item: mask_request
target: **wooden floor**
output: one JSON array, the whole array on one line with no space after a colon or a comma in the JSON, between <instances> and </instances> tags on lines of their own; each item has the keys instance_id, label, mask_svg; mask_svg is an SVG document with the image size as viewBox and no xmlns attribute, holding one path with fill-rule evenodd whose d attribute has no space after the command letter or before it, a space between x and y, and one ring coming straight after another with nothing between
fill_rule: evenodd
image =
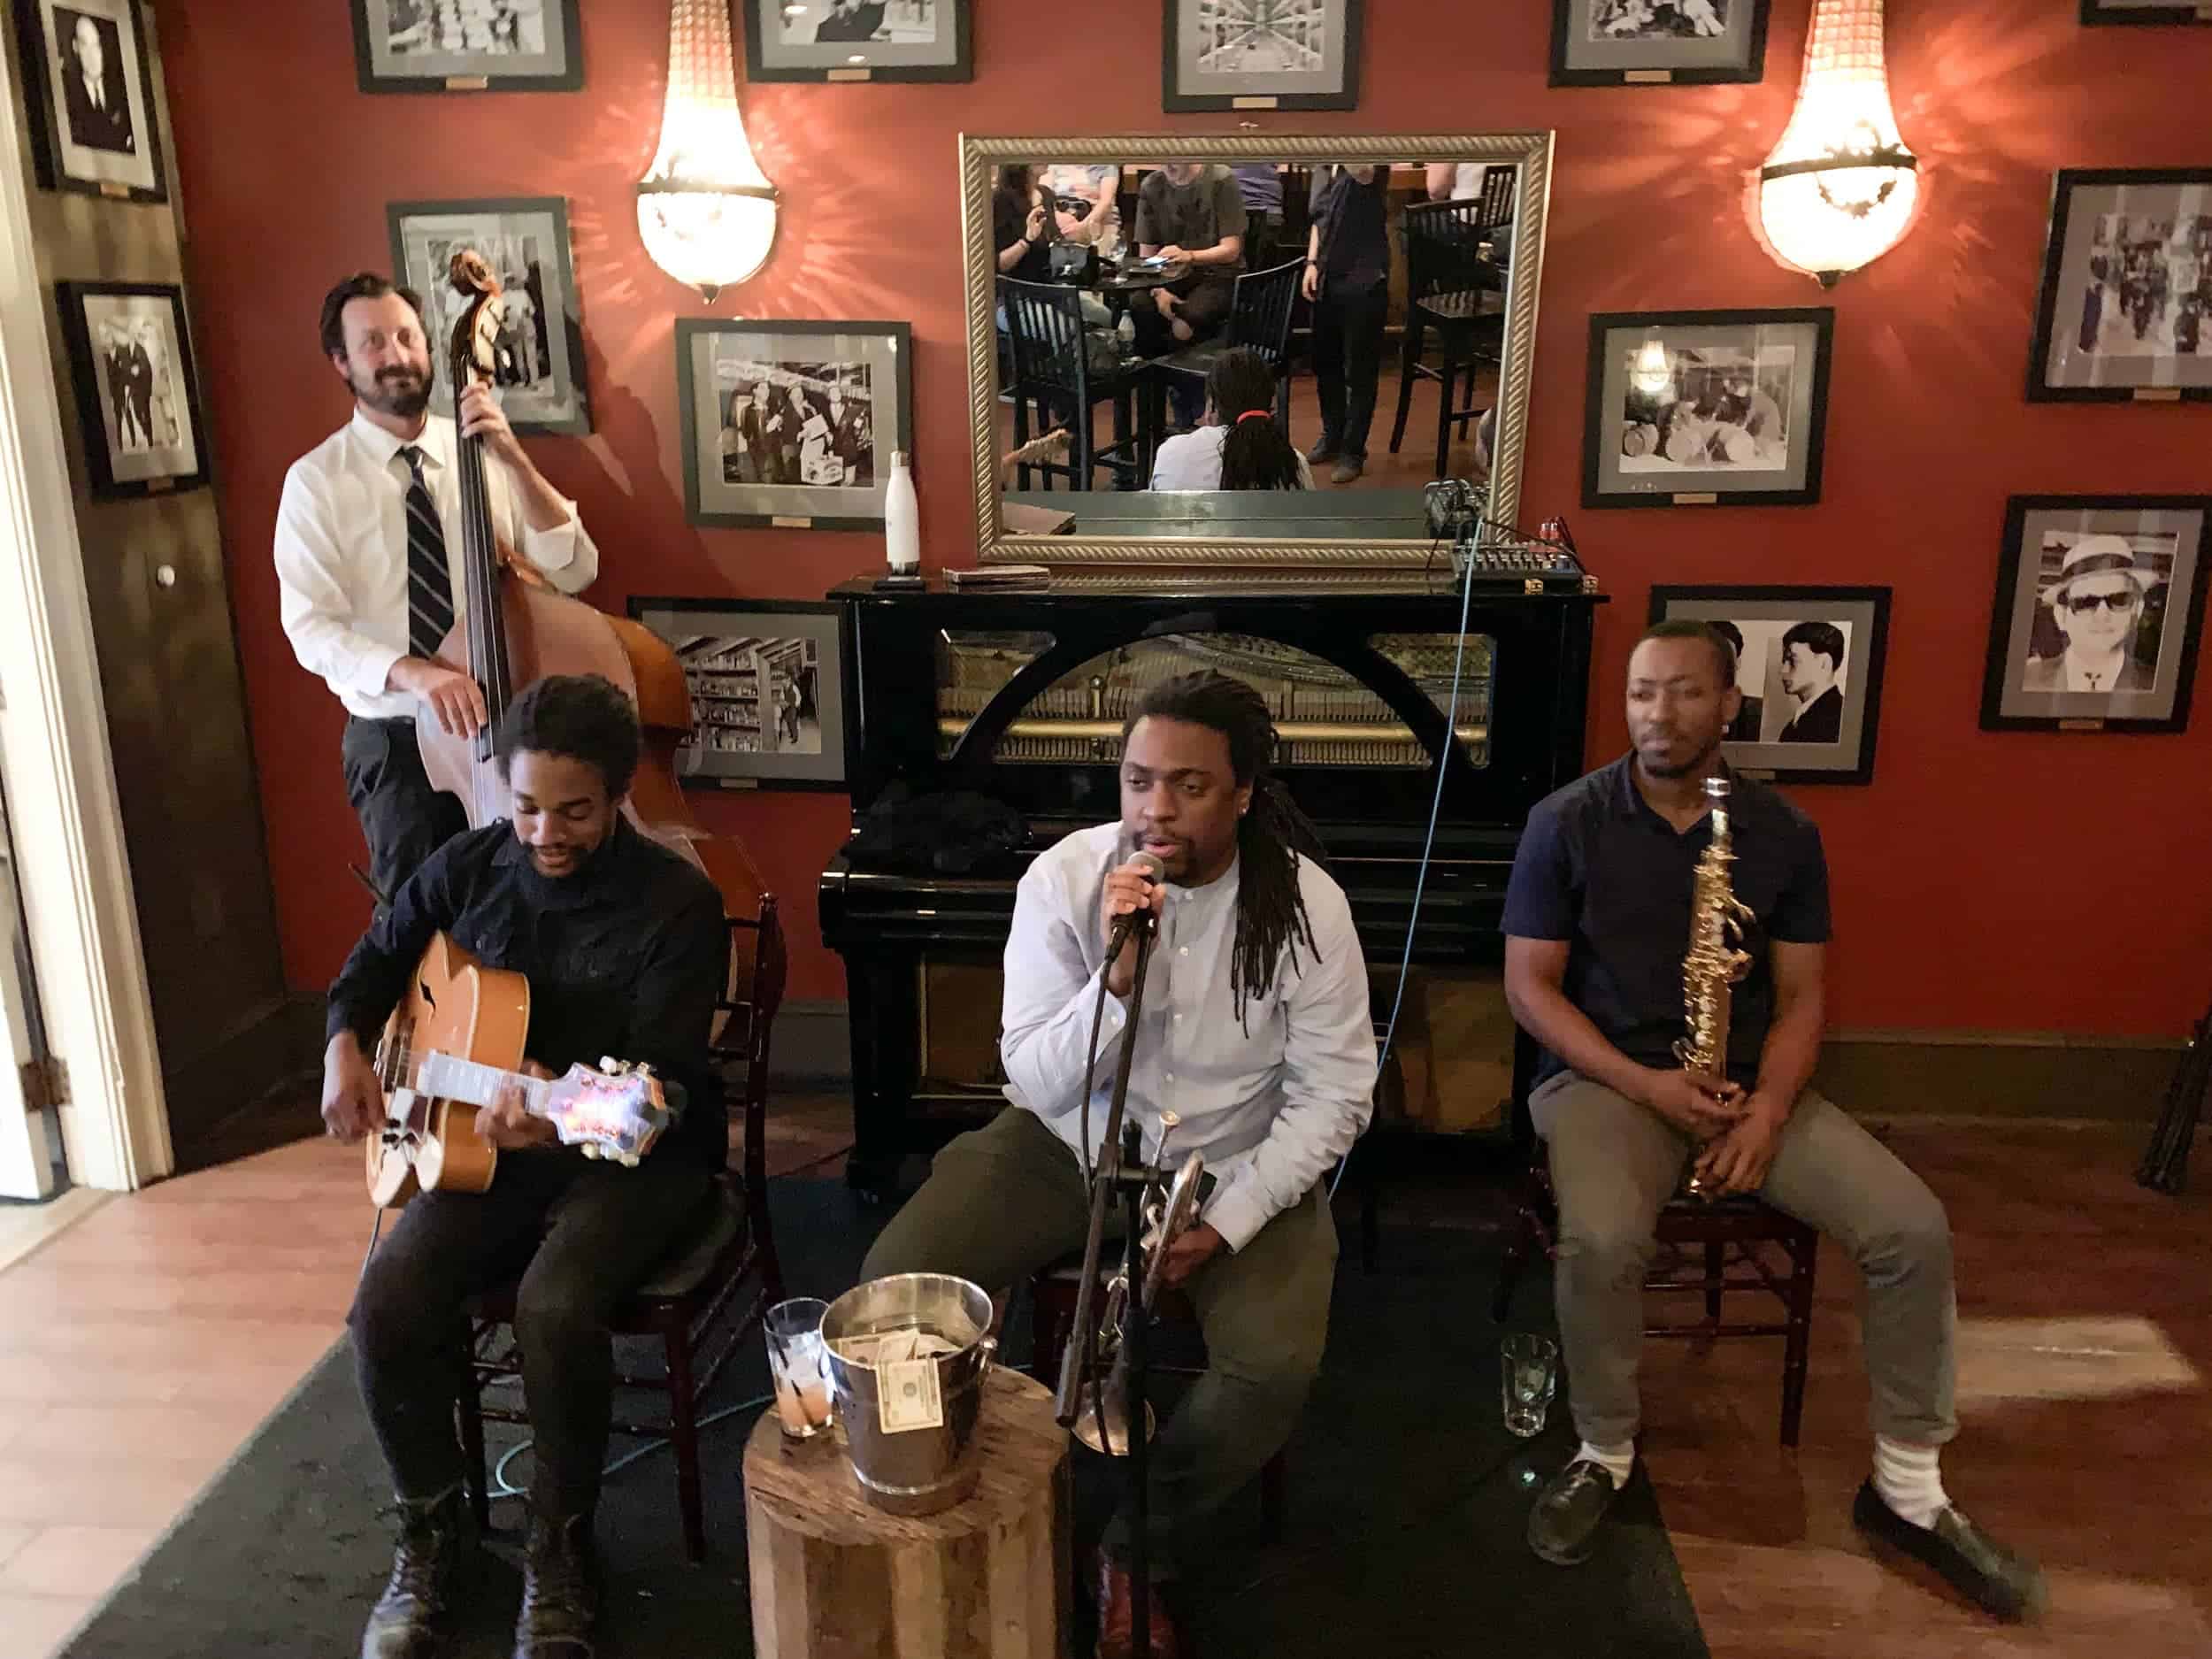
<instances>
[{"instance_id":1,"label":"wooden floor","mask_svg":"<svg viewBox=\"0 0 2212 1659\"><path fill-rule=\"evenodd\" d=\"M1998 1627L1912 1570L1876 1563L1848 1525L1848 1504L1870 1457L1852 1269L1825 1253L1802 1448L1793 1455L1778 1449L1779 1348L1770 1341L1650 1345L1646 1369L1646 1454L1699 1617L1718 1659L1866 1659L1870 1655L2144 1659L2212 1655L2212 1197L2161 1198L2131 1183L2140 1131L1955 1125L1896 1127L1891 1141L1948 1202L1956 1238L1961 1300L1960 1438L1944 1461L1950 1494L1982 1522L2046 1563L2055 1605L2039 1627ZM39 1659L68 1633L291 1389L338 1333L367 1232L357 1155L311 1140L173 1180L138 1194L79 1206L65 1229L0 1271L0 1648L9 1659ZM812 1099L780 1105L772 1133L772 1168L836 1173L849 1123L841 1102ZM1449 1195L1394 1193L1390 1210L1435 1217ZM1553 1571L1517 1558L1492 1563L1544 1590ZM1463 1199L1454 1213L1479 1219L1496 1213L1486 1200Z\"/></svg>"}]
</instances>

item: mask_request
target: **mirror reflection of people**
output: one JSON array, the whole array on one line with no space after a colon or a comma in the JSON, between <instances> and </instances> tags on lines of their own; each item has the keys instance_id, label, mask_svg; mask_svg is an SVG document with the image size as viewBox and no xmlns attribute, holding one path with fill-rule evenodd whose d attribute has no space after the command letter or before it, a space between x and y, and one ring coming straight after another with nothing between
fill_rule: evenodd
<instances>
[{"instance_id":1,"label":"mirror reflection of people","mask_svg":"<svg viewBox=\"0 0 2212 1659\"><path fill-rule=\"evenodd\" d=\"M1783 634L1779 678L1782 689L1799 707L1778 735L1779 741L1830 743L1840 741L1843 703L1842 689L1835 682L1844 664L1846 648L1844 635L1833 624L1807 620L1794 625Z\"/></svg>"},{"instance_id":2,"label":"mirror reflection of people","mask_svg":"<svg viewBox=\"0 0 2212 1659\"><path fill-rule=\"evenodd\" d=\"M2152 679L2131 653L2151 573L2139 565L2131 545L2122 536L2099 534L2083 536L2067 553L2059 579L2045 598L2066 645L2057 656L2029 657L2022 671L2021 689L2032 692L2104 692L2151 690Z\"/></svg>"},{"instance_id":3,"label":"mirror reflection of people","mask_svg":"<svg viewBox=\"0 0 2212 1659\"><path fill-rule=\"evenodd\" d=\"M1313 306L1313 353L1323 432L1306 458L1316 465L1333 459L1333 484L1346 485L1362 476L1377 396L1387 316L1392 260L1388 227L1387 166L1332 166L1310 230L1301 292Z\"/></svg>"},{"instance_id":4,"label":"mirror reflection of people","mask_svg":"<svg viewBox=\"0 0 2212 1659\"><path fill-rule=\"evenodd\" d=\"M64 79L65 103L71 141L82 147L128 154L135 151L134 132L119 65L110 58L99 22L92 17L79 14L70 35Z\"/></svg>"},{"instance_id":5,"label":"mirror reflection of people","mask_svg":"<svg viewBox=\"0 0 2212 1659\"><path fill-rule=\"evenodd\" d=\"M1763 710L1763 699L1743 690L1745 683L1742 673L1745 641L1738 625L1725 619L1713 619L1708 625L1729 643L1732 655L1733 681L1740 692L1740 705L1725 734L1725 741L1755 742L1759 741Z\"/></svg>"},{"instance_id":6,"label":"mirror reflection of people","mask_svg":"<svg viewBox=\"0 0 2212 1659\"><path fill-rule=\"evenodd\" d=\"M1148 303L1140 301L1132 311L1140 356L1162 356L1216 333L1228 318L1233 302L1235 277L1243 267L1247 211L1236 180L1225 166L1171 160L1147 175L1140 189L1135 235L1141 255L1189 267L1175 282L1151 290ZM1198 398L1187 376L1171 376L1170 388L1179 425L1195 426Z\"/></svg>"},{"instance_id":7,"label":"mirror reflection of people","mask_svg":"<svg viewBox=\"0 0 2212 1659\"><path fill-rule=\"evenodd\" d=\"M1194 430L1167 438L1156 451L1151 488L1156 491L1197 490L1310 489L1315 488L1309 463L1274 421L1277 380L1264 359L1247 348L1234 348L1218 354L1204 379L1207 410L1203 423Z\"/></svg>"}]
</instances>

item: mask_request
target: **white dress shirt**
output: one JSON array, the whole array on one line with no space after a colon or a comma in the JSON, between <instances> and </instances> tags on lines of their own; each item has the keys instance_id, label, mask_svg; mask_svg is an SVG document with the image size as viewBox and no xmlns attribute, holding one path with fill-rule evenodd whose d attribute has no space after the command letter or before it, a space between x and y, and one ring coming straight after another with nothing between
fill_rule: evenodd
<instances>
[{"instance_id":1,"label":"white dress shirt","mask_svg":"<svg viewBox=\"0 0 2212 1659\"><path fill-rule=\"evenodd\" d=\"M368 718L413 718L419 704L411 694L385 688L391 666L410 651L405 497L411 477L399 440L356 409L352 420L291 465L283 486L274 532L274 561L280 587L280 619L301 665L325 680L350 713ZM597 551L571 501L566 522L548 531L530 528L521 511L518 491L505 464L487 454L484 469L493 535L539 567L557 589L572 595L588 585L597 573ZM444 529L449 570L457 574L463 547L456 426L451 418L431 413L416 443L422 452L424 476ZM457 580L454 604L457 621L465 618L465 584Z\"/></svg>"},{"instance_id":2,"label":"white dress shirt","mask_svg":"<svg viewBox=\"0 0 2212 1659\"><path fill-rule=\"evenodd\" d=\"M1233 1251L1240 1249L1273 1217L1299 1202L1351 1146L1371 1118L1377 1058L1364 962L1343 890L1310 860L1300 860L1299 880L1319 956L1299 943L1294 969L1286 954L1265 997L1248 1000L1242 1026L1230 991L1240 867L1197 888L1170 885L1147 975L1125 1110L1142 1127L1147 1156L1156 1151L1161 1110L1173 1109L1182 1118L1167 1148L1172 1164L1198 1150L1218 1183L1202 1214ZM1104 877L1127 856L1119 825L1109 824L1071 833L1035 860L1020 882L1007 950L1001 1048L1010 1101L1035 1113L1077 1156L1083 1146L1082 1075L1106 953L1099 919ZM1126 1003L1108 994L1088 1121L1093 1159L1107 1120Z\"/></svg>"},{"instance_id":3,"label":"white dress shirt","mask_svg":"<svg viewBox=\"0 0 2212 1659\"><path fill-rule=\"evenodd\" d=\"M1219 490L1227 426L1206 426L1167 438L1156 449L1152 488L1156 491ZM1302 451L1297 454L1296 465L1302 488L1311 489L1315 487L1310 467Z\"/></svg>"}]
</instances>

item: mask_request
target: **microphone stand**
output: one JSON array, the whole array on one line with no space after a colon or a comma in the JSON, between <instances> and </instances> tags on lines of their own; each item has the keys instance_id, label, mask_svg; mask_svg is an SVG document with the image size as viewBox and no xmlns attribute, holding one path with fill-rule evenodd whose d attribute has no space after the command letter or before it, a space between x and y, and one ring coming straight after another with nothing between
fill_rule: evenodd
<instances>
[{"instance_id":1,"label":"microphone stand","mask_svg":"<svg viewBox=\"0 0 2212 1659\"><path fill-rule=\"evenodd\" d=\"M1136 954L1127 1018L1121 1041L1109 1116L1099 1142L1100 1159L1092 1180L1091 1208L1071 1340L1064 1349L1056 1406L1056 1421L1071 1431L1079 1418L1081 1381L1089 1376L1102 1442L1111 1451L1102 1378L1098 1374L1094 1302L1106 1218L1118 1194L1125 1204L1125 1261L1129 1291L1125 1305L1124 1344L1128 1360L1127 1457L1131 1483L1132 1652L1141 1655L1149 1652L1148 1506L1145 1372L1147 1315L1141 1301L1144 1280L1142 1205L1150 1178L1143 1159L1141 1124L1125 1121L1126 1096L1156 918L1148 910L1133 914ZM1118 942L1107 953L1110 965L1120 953Z\"/></svg>"}]
</instances>

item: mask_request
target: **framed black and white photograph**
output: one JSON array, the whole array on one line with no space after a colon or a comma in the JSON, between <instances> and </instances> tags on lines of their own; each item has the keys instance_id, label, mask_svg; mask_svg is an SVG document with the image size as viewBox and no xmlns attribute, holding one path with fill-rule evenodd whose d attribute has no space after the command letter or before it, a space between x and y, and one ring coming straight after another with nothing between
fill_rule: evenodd
<instances>
[{"instance_id":1,"label":"framed black and white photograph","mask_svg":"<svg viewBox=\"0 0 2212 1659\"><path fill-rule=\"evenodd\" d=\"M1598 314L1591 318L1583 504L1589 507L1806 504L1819 500L1834 311L1824 309Z\"/></svg>"},{"instance_id":2,"label":"framed black and white photograph","mask_svg":"<svg viewBox=\"0 0 2212 1659\"><path fill-rule=\"evenodd\" d=\"M1554 25L1550 81L1554 86L1603 86L1757 82L1762 81L1770 0L1554 0Z\"/></svg>"},{"instance_id":3,"label":"framed black and white photograph","mask_svg":"<svg viewBox=\"0 0 2212 1659\"><path fill-rule=\"evenodd\" d=\"M2028 382L2030 401L2162 402L2212 400L2212 168L2062 171L2057 174Z\"/></svg>"},{"instance_id":4,"label":"framed black and white photograph","mask_svg":"<svg viewBox=\"0 0 2212 1659\"><path fill-rule=\"evenodd\" d=\"M181 288L172 285L109 282L62 282L56 290L70 361L92 492L101 496L128 497L198 487L208 480L208 452L186 326Z\"/></svg>"},{"instance_id":5,"label":"framed black and white photograph","mask_svg":"<svg viewBox=\"0 0 2212 1659\"><path fill-rule=\"evenodd\" d=\"M2185 728L2203 622L2207 526L2212 518L2212 496L2023 496L2008 502L1985 669L1981 721L1984 729L2178 732Z\"/></svg>"},{"instance_id":6,"label":"framed black and white photograph","mask_svg":"<svg viewBox=\"0 0 2212 1659\"><path fill-rule=\"evenodd\" d=\"M576 90L583 84L578 0L350 0L359 88L365 93Z\"/></svg>"},{"instance_id":7,"label":"framed black and white photograph","mask_svg":"<svg viewBox=\"0 0 2212 1659\"><path fill-rule=\"evenodd\" d=\"M27 0L17 7L35 167L41 186L136 201L165 201L168 196L139 0Z\"/></svg>"},{"instance_id":8,"label":"framed black and white photograph","mask_svg":"<svg viewBox=\"0 0 2212 1659\"><path fill-rule=\"evenodd\" d=\"M1659 585L1651 590L1650 621L1686 617L1704 622L1728 641L1735 654L1740 709L1724 740L1723 750L1731 765L1760 779L1787 782L1868 783L1873 775L1891 594L1887 587Z\"/></svg>"},{"instance_id":9,"label":"framed black and white photograph","mask_svg":"<svg viewBox=\"0 0 2212 1659\"><path fill-rule=\"evenodd\" d=\"M972 80L972 0L741 0L746 37L746 75L754 81L964 81Z\"/></svg>"},{"instance_id":10,"label":"framed black and white photograph","mask_svg":"<svg viewBox=\"0 0 2212 1659\"><path fill-rule=\"evenodd\" d=\"M2081 21L2085 25L2158 25L2212 27L2212 4L2198 0L2192 4L2175 4L2173 0L2083 0Z\"/></svg>"},{"instance_id":11,"label":"framed black and white photograph","mask_svg":"<svg viewBox=\"0 0 2212 1659\"><path fill-rule=\"evenodd\" d=\"M1177 112L1255 110L1310 111L1353 109L1357 102L1362 0L1164 0L1164 109Z\"/></svg>"},{"instance_id":12,"label":"framed black and white photograph","mask_svg":"<svg viewBox=\"0 0 2212 1659\"><path fill-rule=\"evenodd\" d=\"M503 325L495 345L494 384L509 422L518 432L584 435L591 432L580 303L573 270L566 204L560 196L394 203L387 209L395 277L420 296L434 369L434 409L453 413L450 347L453 328L466 303L452 286L448 271L455 251L470 247L482 254L502 285Z\"/></svg>"},{"instance_id":13,"label":"framed black and white photograph","mask_svg":"<svg viewBox=\"0 0 2212 1659\"><path fill-rule=\"evenodd\" d=\"M677 319L679 392L687 511L692 523L720 526L855 529L882 528L892 453L911 450L910 326L905 323Z\"/></svg>"},{"instance_id":14,"label":"framed black and white photograph","mask_svg":"<svg viewBox=\"0 0 2212 1659\"><path fill-rule=\"evenodd\" d=\"M676 772L680 781L739 788L764 787L833 789L845 787L847 701L845 682L844 607L825 602L632 597L628 613L668 643L681 664L692 703L692 732L677 751Z\"/></svg>"}]
</instances>

